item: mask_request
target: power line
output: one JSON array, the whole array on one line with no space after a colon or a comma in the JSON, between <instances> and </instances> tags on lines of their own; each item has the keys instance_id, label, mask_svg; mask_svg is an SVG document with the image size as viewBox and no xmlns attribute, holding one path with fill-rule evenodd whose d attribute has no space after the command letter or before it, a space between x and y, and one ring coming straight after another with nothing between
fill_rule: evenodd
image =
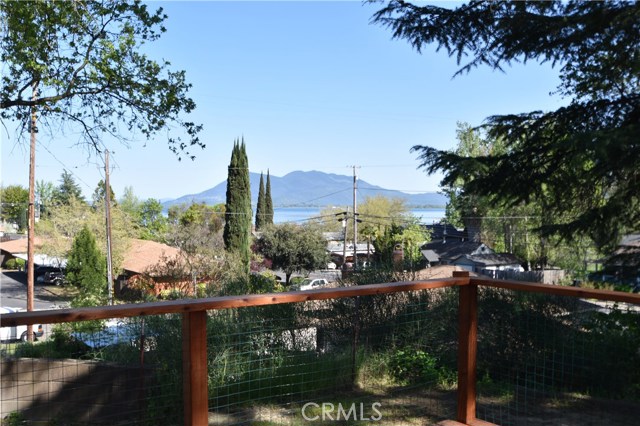
<instances>
[{"instance_id":1,"label":"power line","mask_svg":"<svg viewBox=\"0 0 640 426\"><path fill-rule=\"evenodd\" d=\"M92 189L90 185L89 185L73 172L72 168L69 167L56 157L46 146L42 145L39 145L48 152L53 158L63 166L64 170L66 170L70 173L79 181L83 184L90 190Z\"/></svg>"}]
</instances>

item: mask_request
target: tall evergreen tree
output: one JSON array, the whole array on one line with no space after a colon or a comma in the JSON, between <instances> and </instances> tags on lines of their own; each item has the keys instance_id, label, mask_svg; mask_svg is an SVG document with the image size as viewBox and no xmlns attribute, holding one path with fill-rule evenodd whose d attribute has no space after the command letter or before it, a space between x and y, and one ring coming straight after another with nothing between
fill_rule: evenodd
<instances>
[{"instance_id":1,"label":"tall evergreen tree","mask_svg":"<svg viewBox=\"0 0 640 426\"><path fill-rule=\"evenodd\" d=\"M83 200L82 192L79 185L75 181L72 174L67 171L68 170L63 170L60 181L60 184L54 196L55 202L59 204L69 205L72 198Z\"/></svg>"},{"instance_id":2,"label":"tall evergreen tree","mask_svg":"<svg viewBox=\"0 0 640 426\"><path fill-rule=\"evenodd\" d=\"M268 169L267 174L265 194L265 214L264 225L274 225L274 212L272 198L271 193L271 189L270 174Z\"/></svg>"},{"instance_id":3,"label":"tall evergreen tree","mask_svg":"<svg viewBox=\"0 0 640 426\"><path fill-rule=\"evenodd\" d=\"M261 173L259 185L259 191L256 210L255 225L256 231L260 230L264 227L265 223L265 216L266 212L265 207L265 195L264 178L263 173Z\"/></svg>"},{"instance_id":4,"label":"tall evergreen tree","mask_svg":"<svg viewBox=\"0 0 640 426\"><path fill-rule=\"evenodd\" d=\"M105 303L107 294L106 271L106 262L104 257L97 246L96 240L94 236L87 226L84 226L74 239L72 247L68 254L66 267L67 275L67 279L70 284L78 288L79 292L72 304L75 306L98 306Z\"/></svg>"},{"instance_id":5,"label":"tall evergreen tree","mask_svg":"<svg viewBox=\"0 0 640 426\"><path fill-rule=\"evenodd\" d=\"M252 216L250 186L248 164L244 139L240 142L235 140L228 172L226 199L225 224L223 235L225 247L228 251L237 253L245 264L248 272L250 257L250 243Z\"/></svg>"},{"instance_id":6,"label":"tall evergreen tree","mask_svg":"<svg viewBox=\"0 0 640 426\"><path fill-rule=\"evenodd\" d=\"M93 207L97 207L105 204L104 203L106 193L106 186L105 181L101 179L98 183L96 187L92 196ZM110 191L110 197L111 205L117 205L116 198L113 190L110 184L109 193Z\"/></svg>"}]
</instances>

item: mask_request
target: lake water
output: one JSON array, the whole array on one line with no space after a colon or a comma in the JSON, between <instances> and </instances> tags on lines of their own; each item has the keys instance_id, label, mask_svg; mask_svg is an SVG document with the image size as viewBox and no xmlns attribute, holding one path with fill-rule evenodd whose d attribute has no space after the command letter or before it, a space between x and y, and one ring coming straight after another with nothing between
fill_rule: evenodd
<instances>
[{"instance_id":1,"label":"lake water","mask_svg":"<svg viewBox=\"0 0 640 426\"><path fill-rule=\"evenodd\" d=\"M312 218L316 218L320 217L321 208L307 207L289 207L285 208L274 208L274 223L293 222L302 224ZM445 209L429 208L424 209L411 209L410 212L424 224L432 224L437 222L445 216Z\"/></svg>"}]
</instances>

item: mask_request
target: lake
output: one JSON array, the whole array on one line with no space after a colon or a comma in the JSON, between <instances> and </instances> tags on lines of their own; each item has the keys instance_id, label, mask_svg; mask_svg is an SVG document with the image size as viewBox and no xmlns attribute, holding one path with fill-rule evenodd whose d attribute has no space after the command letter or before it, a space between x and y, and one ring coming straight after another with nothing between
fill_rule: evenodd
<instances>
[{"instance_id":1,"label":"lake","mask_svg":"<svg viewBox=\"0 0 640 426\"><path fill-rule=\"evenodd\" d=\"M293 222L302 224L312 218L320 217L320 211L323 209L316 207L289 207L285 208L274 208L274 223ZM432 224L437 222L445 216L445 208L422 208L420 209L411 209L410 211L415 217L419 218L420 222L424 224ZM336 213L342 210L336 209Z\"/></svg>"}]
</instances>

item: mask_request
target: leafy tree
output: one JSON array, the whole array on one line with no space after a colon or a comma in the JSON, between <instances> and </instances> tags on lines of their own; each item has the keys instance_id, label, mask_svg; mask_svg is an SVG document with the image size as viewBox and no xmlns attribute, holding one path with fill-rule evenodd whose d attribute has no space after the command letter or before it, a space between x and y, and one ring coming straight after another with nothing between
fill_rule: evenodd
<instances>
[{"instance_id":1,"label":"leafy tree","mask_svg":"<svg viewBox=\"0 0 640 426\"><path fill-rule=\"evenodd\" d=\"M169 208L167 223L168 229L166 237L170 244L180 248L186 253L191 254L203 252L207 252L212 250L218 252L224 250L224 244L221 235L223 225L224 205L209 206L203 203L193 203L189 205L174 205ZM162 206L158 203L156 203L156 209ZM157 209L155 213L159 213Z\"/></svg>"},{"instance_id":2,"label":"leafy tree","mask_svg":"<svg viewBox=\"0 0 640 426\"><path fill-rule=\"evenodd\" d=\"M41 217L45 217L48 216L50 210L55 201L54 197L55 197L56 188L52 182L47 182L40 180L36 182L35 188L36 202L40 209Z\"/></svg>"},{"instance_id":3,"label":"leafy tree","mask_svg":"<svg viewBox=\"0 0 640 426\"><path fill-rule=\"evenodd\" d=\"M272 262L272 269L282 269L286 275L286 283L289 283L291 276L294 272L306 272L325 267L329 259L326 249L326 242L318 228L308 225L298 225L290 223L271 225L265 229L257 243L257 251Z\"/></svg>"},{"instance_id":4,"label":"leafy tree","mask_svg":"<svg viewBox=\"0 0 640 426\"><path fill-rule=\"evenodd\" d=\"M267 173L265 193L265 206L264 211L265 209L264 225L274 225L274 210L271 192L271 183L269 169Z\"/></svg>"},{"instance_id":5,"label":"leafy tree","mask_svg":"<svg viewBox=\"0 0 640 426\"><path fill-rule=\"evenodd\" d=\"M0 187L0 207L1 205L0 215L4 221L16 224L20 229L24 229L26 226L26 217L29 200L29 191L20 185L12 185L5 187Z\"/></svg>"},{"instance_id":6,"label":"leafy tree","mask_svg":"<svg viewBox=\"0 0 640 426\"><path fill-rule=\"evenodd\" d=\"M122 197L116 202L118 206L126 216L128 216L132 223L138 225L140 221L140 216L141 202L134 192L132 186L125 186Z\"/></svg>"},{"instance_id":7,"label":"leafy tree","mask_svg":"<svg viewBox=\"0 0 640 426\"><path fill-rule=\"evenodd\" d=\"M104 205L104 201L106 196L106 186L105 181L101 179L98 183L96 188L93 193L92 198L93 206L96 207L100 205ZM112 206L116 204L116 198L113 190L110 185L109 189L110 195L110 201Z\"/></svg>"},{"instance_id":8,"label":"leafy tree","mask_svg":"<svg viewBox=\"0 0 640 426\"><path fill-rule=\"evenodd\" d=\"M361 223L358 227L358 240L365 239L383 232L384 229L394 224L399 224L408 223L415 219L411 215L405 201L400 198L391 198L380 195L367 198L358 206L358 219ZM324 231L333 232L337 232L341 230L343 224L339 221L343 216L345 210L329 206L321 210L318 220L314 220L314 223L318 223ZM347 226L347 239L353 240L353 226ZM348 213L348 222L353 221L353 212Z\"/></svg>"},{"instance_id":9,"label":"leafy tree","mask_svg":"<svg viewBox=\"0 0 640 426\"><path fill-rule=\"evenodd\" d=\"M96 239L100 250L106 253L106 235L104 206L93 208L75 198L71 198L69 204L55 205L50 211L49 216L40 220L36 225L36 232L44 238L42 252L51 256L64 258L71 247L72 241L84 227L88 228ZM119 208L112 208L111 216L112 266L115 274L117 275L129 245L129 239L134 236L131 223Z\"/></svg>"},{"instance_id":10,"label":"leafy tree","mask_svg":"<svg viewBox=\"0 0 640 426\"><path fill-rule=\"evenodd\" d=\"M162 205L158 200L150 198L141 204L139 208L139 212L140 238L148 240L162 241L168 229L168 221L162 213L163 209Z\"/></svg>"},{"instance_id":11,"label":"leafy tree","mask_svg":"<svg viewBox=\"0 0 640 426\"><path fill-rule=\"evenodd\" d=\"M78 131L85 142L97 152L102 152L101 134L105 133L123 140L118 125L123 124L130 132L139 132L149 140L163 129L181 128L186 134L186 138L171 135L168 139L169 148L174 152L189 155L188 146L205 146L197 138L202 126L178 118L182 112L190 113L195 107L194 101L186 95L191 86L186 82L184 71L171 71L167 61L155 62L142 53L145 43L156 41L165 30L163 23L167 18L161 8L153 12L148 10L148 6L140 1L115 0L108 2L22 2L0 1L0 19L4 27L0 37L0 60L4 66L0 94L0 117L4 120L15 120L21 126L17 134L27 134L31 107L37 108L41 128L49 128L58 132L61 127ZM36 87L38 96L33 101L30 88Z\"/></svg>"},{"instance_id":12,"label":"leafy tree","mask_svg":"<svg viewBox=\"0 0 640 426\"><path fill-rule=\"evenodd\" d=\"M107 295L106 268L106 263L105 258L97 246L95 237L88 227L84 226L74 239L72 246L67 258L66 275L68 282L77 288L79 292L72 302L73 306L97 306L105 304Z\"/></svg>"},{"instance_id":13,"label":"leafy tree","mask_svg":"<svg viewBox=\"0 0 640 426\"><path fill-rule=\"evenodd\" d=\"M226 250L238 254L246 266L248 273L250 260L250 243L252 216L249 174L248 162L244 140L240 142L235 140L228 172L226 196L225 223L223 236Z\"/></svg>"},{"instance_id":14,"label":"leafy tree","mask_svg":"<svg viewBox=\"0 0 640 426\"><path fill-rule=\"evenodd\" d=\"M207 230L207 233L213 234L217 233L223 229L222 213L220 210L220 206L210 206L203 203L191 203L188 207L181 215L179 220L180 224L185 226L194 225L200 226Z\"/></svg>"},{"instance_id":15,"label":"leafy tree","mask_svg":"<svg viewBox=\"0 0 640 426\"><path fill-rule=\"evenodd\" d=\"M206 281L210 283L209 287L215 287L219 290L221 279L236 267L235 259L233 254L225 255L222 234L223 223L222 219L224 212L223 205L208 206L203 203L191 203L193 204L171 206L168 213L167 230L164 237L168 244L181 249L180 261L174 264L172 275L184 277L190 281L201 282ZM164 269L172 265L166 264ZM224 262L219 261L224 258Z\"/></svg>"},{"instance_id":16,"label":"leafy tree","mask_svg":"<svg viewBox=\"0 0 640 426\"><path fill-rule=\"evenodd\" d=\"M68 205L71 203L71 199L83 200L82 191L79 185L75 181L72 174L67 171L68 170L63 170L60 181L60 184L54 194L54 199L57 204L63 204Z\"/></svg>"},{"instance_id":17,"label":"leafy tree","mask_svg":"<svg viewBox=\"0 0 640 426\"><path fill-rule=\"evenodd\" d=\"M368 197L358 206L358 218L363 222L359 229L359 239L365 237L366 229L367 225L379 232L393 223L402 224L411 222L415 219L411 214L404 199L398 198L391 198L379 195L378 196Z\"/></svg>"},{"instance_id":18,"label":"leafy tree","mask_svg":"<svg viewBox=\"0 0 640 426\"><path fill-rule=\"evenodd\" d=\"M265 223L266 209L265 190L264 183L263 174L261 173L259 185L259 190L256 209L255 226L256 231L260 230L264 227Z\"/></svg>"},{"instance_id":19,"label":"leafy tree","mask_svg":"<svg viewBox=\"0 0 640 426\"><path fill-rule=\"evenodd\" d=\"M422 256L420 249L422 245L430 240L429 232L414 219L412 222L406 222L402 224L394 223L377 232L376 237L373 243L377 260L380 264L391 265L393 262L393 252L398 244L402 247L404 255L405 267L411 270L415 270L420 264Z\"/></svg>"},{"instance_id":20,"label":"leafy tree","mask_svg":"<svg viewBox=\"0 0 640 426\"><path fill-rule=\"evenodd\" d=\"M430 173L441 171L446 173L442 183L446 188L462 177L473 175L464 184L465 192L489 197L493 204L517 205L540 199L550 213L560 221L541 227L546 235L557 234L567 241L586 233L600 246L614 245L622 233L640 229L640 193L638 159L640 155L640 146L637 142L640 131L640 54L640 2L610 2L554 1L544 2L470 2L451 9L432 5L419 6L399 0L392 0L374 15L373 21L393 29L394 37L408 40L418 52L431 43L461 61L470 58L455 75L461 74L483 64L499 71L513 62L547 61L559 67L561 82L556 92L570 99L569 104L554 111L526 113L489 117L485 123L489 137L504 140L505 151L502 155L469 157L424 146L415 146L413 150L419 152L420 166Z\"/></svg>"}]
</instances>

